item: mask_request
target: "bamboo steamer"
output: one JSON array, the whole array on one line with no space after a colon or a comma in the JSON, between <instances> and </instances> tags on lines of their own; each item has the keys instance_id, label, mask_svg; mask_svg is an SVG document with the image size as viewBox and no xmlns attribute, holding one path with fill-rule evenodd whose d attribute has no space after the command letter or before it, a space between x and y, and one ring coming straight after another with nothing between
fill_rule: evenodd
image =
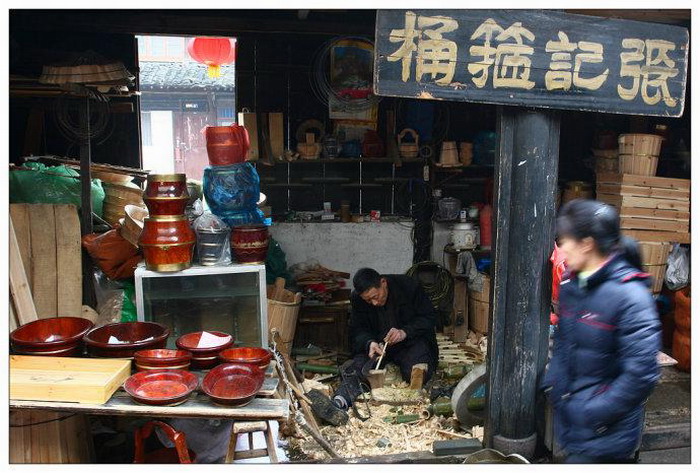
<instances>
[{"instance_id":1,"label":"bamboo steamer","mask_svg":"<svg viewBox=\"0 0 700 473\"><path fill-rule=\"evenodd\" d=\"M619 159L619 172L622 174L630 174L646 176L655 176L658 163L658 156L646 154L620 154Z\"/></svg>"},{"instance_id":2,"label":"bamboo steamer","mask_svg":"<svg viewBox=\"0 0 700 473\"><path fill-rule=\"evenodd\" d=\"M297 321L301 303L302 296L301 292L294 293L283 288L286 281L282 278L277 278L274 285L267 285L268 301L267 305L268 321L269 339L276 341L278 350L288 358L291 354L292 344L295 336ZM278 337L273 337L273 329L278 333Z\"/></svg>"},{"instance_id":3,"label":"bamboo steamer","mask_svg":"<svg viewBox=\"0 0 700 473\"><path fill-rule=\"evenodd\" d=\"M76 414L67 416L65 412L53 412L34 409L30 410L11 410L9 414L9 464L34 464L65 463L88 464L93 462L92 453L92 437L87 416L83 414Z\"/></svg>"},{"instance_id":4,"label":"bamboo steamer","mask_svg":"<svg viewBox=\"0 0 700 473\"><path fill-rule=\"evenodd\" d=\"M142 189L138 186L131 183L119 184L115 183L103 182L103 186L106 196L115 197L130 201L142 199Z\"/></svg>"},{"instance_id":5,"label":"bamboo steamer","mask_svg":"<svg viewBox=\"0 0 700 473\"><path fill-rule=\"evenodd\" d=\"M622 155L649 155L658 157L660 153L662 143L664 138L661 136L653 134L623 134L618 136L619 153Z\"/></svg>"}]
</instances>

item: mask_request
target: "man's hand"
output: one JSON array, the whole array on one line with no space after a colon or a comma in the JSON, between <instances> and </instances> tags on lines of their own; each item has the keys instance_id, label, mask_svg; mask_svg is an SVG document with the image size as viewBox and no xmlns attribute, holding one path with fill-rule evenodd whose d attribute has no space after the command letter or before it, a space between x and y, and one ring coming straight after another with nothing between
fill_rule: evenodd
<instances>
[{"instance_id":1,"label":"man's hand","mask_svg":"<svg viewBox=\"0 0 700 473\"><path fill-rule=\"evenodd\" d=\"M396 344L406 339L406 335L405 331L401 330L402 329L391 328L388 332L384 339L388 346Z\"/></svg>"},{"instance_id":2,"label":"man's hand","mask_svg":"<svg viewBox=\"0 0 700 473\"><path fill-rule=\"evenodd\" d=\"M377 355L381 355L383 354L383 350L382 349L378 343L374 341L370 343L368 356L370 357L368 358L374 359Z\"/></svg>"}]
</instances>

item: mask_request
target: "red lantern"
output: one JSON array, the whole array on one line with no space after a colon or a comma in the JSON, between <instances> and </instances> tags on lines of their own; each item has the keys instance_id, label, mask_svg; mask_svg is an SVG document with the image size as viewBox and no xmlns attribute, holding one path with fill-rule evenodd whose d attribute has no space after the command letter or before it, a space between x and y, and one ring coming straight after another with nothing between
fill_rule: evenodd
<instances>
[{"instance_id":1,"label":"red lantern","mask_svg":"<svg viewBox=\"0 0 700 473\"><path fill-rule=\"evenodd\" d=\"M220 66L235 62L236 44L236 40L231 38L218 38L201 37L197 38L192 38L188 41L187 48L189 55L196 61L208 66L208 77L220 77Z\"/></svg>"}]
</instances>

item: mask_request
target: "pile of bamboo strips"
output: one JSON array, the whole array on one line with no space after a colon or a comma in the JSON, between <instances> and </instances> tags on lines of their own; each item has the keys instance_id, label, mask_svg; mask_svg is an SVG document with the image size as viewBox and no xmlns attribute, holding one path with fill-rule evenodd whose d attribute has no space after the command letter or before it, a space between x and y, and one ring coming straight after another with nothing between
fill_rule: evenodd
<instances>
[{"instance_id":1,"label":"pile of bamboo strips","mask_svg":"<svg viewBox=\"0 0 700 473\"><path fill-rule=\"evenodd\" d=\"M304 298L308 300L318 300L324 302L330 302L334 292L345 287L345 279L349 279L350 275L349 273L332 270L316 263L317 264L301 265L291 268L295 276L296 284L302 288Z\"/></svg>"}]
</instances>

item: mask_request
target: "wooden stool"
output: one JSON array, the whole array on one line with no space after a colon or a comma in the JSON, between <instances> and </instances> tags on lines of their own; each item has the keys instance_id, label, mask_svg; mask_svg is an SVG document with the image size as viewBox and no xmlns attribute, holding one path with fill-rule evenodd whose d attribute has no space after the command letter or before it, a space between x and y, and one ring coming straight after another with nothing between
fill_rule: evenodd
<instances>
[{"instance_id":1,"label":"wooden stool","mask_svg":"<svg viewBox=\"0 0 700 473\"><path fill-rule=\"evenodd\" d=\"M272 430L269 421L259 421L257 422L234 422L232 428L228 451L226 458L226 463L231 463L236 459L242 459L257 458L269 456L271 463L278 463L275 443L273 437ZM253 449L253 434L260 431L265 432L266 448L258 449ZM239 434L248 433L249 450L236 452L235 450Z\"/></svg>"},{"instance_id":2,"label":"wooden stool","mask_svg":"<svg viewBox=\"0 0 700 473\"><path fill-rule=\"evenodd\" d=\"M169 425L160 421L150 421L145 424L135 432L135 448L134 463L193 463L196 458L196 453L187 448L186 439L185 434L174 429ZM152 452L145 453L144 441L151 435L156 427L161 429L175 446L175 448L162 448Z\"/></svg>"}]
</instances>

